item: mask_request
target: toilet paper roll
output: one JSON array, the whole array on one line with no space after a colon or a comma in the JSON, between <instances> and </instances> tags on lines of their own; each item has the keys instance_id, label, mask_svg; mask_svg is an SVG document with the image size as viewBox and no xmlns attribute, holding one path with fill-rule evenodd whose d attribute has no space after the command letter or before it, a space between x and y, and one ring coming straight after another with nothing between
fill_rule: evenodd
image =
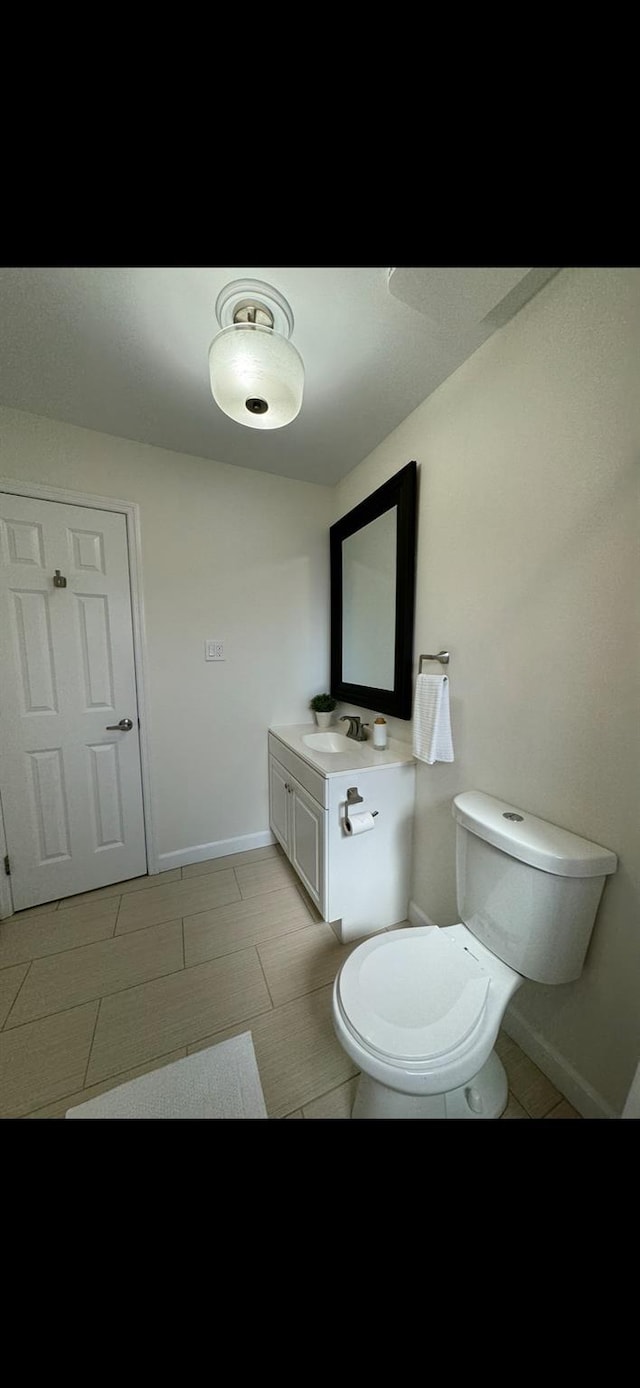
<instances>
[{"instance_id":1,"label":"toilet paper roll","mask_svg":"<svg viewBox=\"0 0 640 1388\"><path fill-rule=\"evenodd\" d=\"M363 812L358 814L346 817L345 822L345 829L347 834L355 836L371 830L375 827L375 822L374 815L369 812Z\"/></svg>"}]
</instances>

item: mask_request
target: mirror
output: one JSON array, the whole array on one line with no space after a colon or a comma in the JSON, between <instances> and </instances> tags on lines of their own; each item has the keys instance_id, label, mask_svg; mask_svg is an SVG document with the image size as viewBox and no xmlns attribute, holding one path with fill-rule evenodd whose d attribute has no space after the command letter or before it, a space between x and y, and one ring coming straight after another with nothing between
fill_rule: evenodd
<instances>
[{"instance_id":1,"label":"mirror","mask_svg":"<svg viewBox=\"0 0 640 1388\"><path fill-rule=\"evenodd\" d=\"M336 699L406 719L411 718L416 519L417 466L414 460L330 528L331 588L331 692Z\"/></svg>"}]
</instances>

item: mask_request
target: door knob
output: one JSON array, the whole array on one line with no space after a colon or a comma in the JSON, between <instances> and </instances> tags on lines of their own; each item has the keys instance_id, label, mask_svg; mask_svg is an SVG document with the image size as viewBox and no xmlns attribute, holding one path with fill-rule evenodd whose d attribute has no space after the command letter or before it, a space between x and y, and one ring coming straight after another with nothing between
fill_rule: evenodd
<instances>
[{"instance_id":1,"label":"door knob","mask_svg":"<svg viewBox=\"0 0 640 1388\"><path fill-rule=\"evenodd\" d=\"M129 718L122 718L117 725L108 725L106 729L110 731L113 730L128 731L133 728L133 721Z\"/></svg>"}]
</instances>

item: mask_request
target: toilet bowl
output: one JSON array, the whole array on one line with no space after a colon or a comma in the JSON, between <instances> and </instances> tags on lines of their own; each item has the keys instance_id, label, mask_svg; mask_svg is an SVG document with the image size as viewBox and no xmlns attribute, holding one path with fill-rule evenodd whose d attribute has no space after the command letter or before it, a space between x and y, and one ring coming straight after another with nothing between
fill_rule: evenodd
<instances>
[{"instance_id":1,"label":"toilet bowl","mask_svg":"<svg viewBox=\"0 0 640 1388\"><path fill-rule=\"evenodd\" d=\"M448 927L427 926L392 929L366 939L345 961L333 985L332 1014L337 1039L361 1072L352 1118L498 1118L507 1106L508 1088L505 1070L493 1049L508 1003L525 978L552 983L567 982L579 976L607 874L614 871L618 861L612 852L479 792L467 792L454 799L453 812L457 822L456 875L461 922Z\"/></svg>"},{"instance_id":2,"label":"toilet bowl","mask_svg":"<svg viewBox=\"0 0 640 1388\"><path fill-rule=\"evenodd\" d=\"M507 1103L507 1079L499 1058L491 1054L508 1002L523 980L518 974L496 958L461 924L443 928L433 926L395 929L372 937L351 954L335 980L333 998L334 1029L344 1049L370 1083L360 1083L353 1117L498 1117Z\"/></svg>"}]
</instances>

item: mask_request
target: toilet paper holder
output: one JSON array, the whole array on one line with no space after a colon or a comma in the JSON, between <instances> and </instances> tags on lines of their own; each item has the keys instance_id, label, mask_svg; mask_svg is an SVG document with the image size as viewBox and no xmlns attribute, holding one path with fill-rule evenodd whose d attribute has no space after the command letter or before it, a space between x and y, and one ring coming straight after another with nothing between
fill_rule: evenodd
<instances>
[{"instance_id":1,"label":"toilet paper holder","mask_svg":"<svg viewBox=\"0 0 640 1388\"><path fill-rule=\"evenodd\" d=\"M364 798L359 793L357 787L351 787L347 789L347 806L345 812L345 824L348 820L349 816L349 808L357 804L364 803ZM371 812L372 818L378 817L379 812L376 810Z\"/></svg>"}]
</instances>

